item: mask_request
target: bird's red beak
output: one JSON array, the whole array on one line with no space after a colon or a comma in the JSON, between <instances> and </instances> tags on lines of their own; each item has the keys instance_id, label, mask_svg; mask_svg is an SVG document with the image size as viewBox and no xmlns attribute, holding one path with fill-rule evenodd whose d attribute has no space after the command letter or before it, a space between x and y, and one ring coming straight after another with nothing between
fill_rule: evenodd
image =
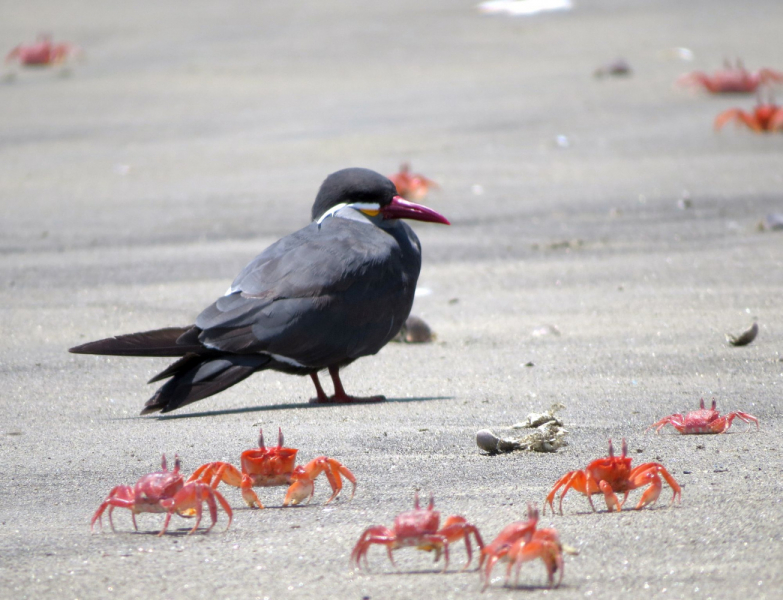
<instances>
[{"instance_id":1,"label":"bird's red beak","mask_svg":"<svg viewBox=\"0 0 783 600\"><path fill-rule=\"evenodd\" d=\"M422 205L408 201L399 196L395 196L389 204L381 208L380 211L384 219L408 219L450 225L450 222L443 216L434 210Z\"/></svg>"}]
</instances>

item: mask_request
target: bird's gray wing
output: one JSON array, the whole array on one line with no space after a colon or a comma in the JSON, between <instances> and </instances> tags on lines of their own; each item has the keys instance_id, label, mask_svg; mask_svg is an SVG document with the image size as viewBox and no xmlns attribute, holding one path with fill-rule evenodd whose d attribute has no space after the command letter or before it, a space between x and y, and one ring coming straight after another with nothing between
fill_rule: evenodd
<instances>
[{"instance_id":1,"label":"bird's gray wing","mask_svg":"<svg viewBox=\"0 0 783 600\"><path fill-rule=\"evenodd\" d=\"M275 243L250 263L235 280L229 294L219 299L199 315L196 324L202 331L199 338L208 347L227 352L241 353L262 352L279 355L307 366L323 367L376 352L395 335L409 314L420 267L420 251L405 237L401 239L369 223L333 217L320 226L313 224Z\"/></svg>"}]
</instances>

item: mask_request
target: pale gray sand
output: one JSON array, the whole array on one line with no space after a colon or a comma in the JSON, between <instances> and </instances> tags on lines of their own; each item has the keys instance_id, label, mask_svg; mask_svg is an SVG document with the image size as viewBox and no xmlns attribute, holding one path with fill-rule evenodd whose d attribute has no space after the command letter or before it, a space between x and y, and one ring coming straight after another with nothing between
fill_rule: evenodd
<instances>
[{"instance_id":1,"label":"pale gray sand","mask_svg":"<svg viewBox=\"0 0 783 600\"><path fill-rule=\"evenodd\" d=\"M781 415L782 233L755 231L765 214L783 210L783 136L710 129L715 114L730 106L752 107L753 97L714 98L672 87L684 70L717 68L725 57L741 56L749 67L783 67L779 34L783 5L777 2L576 1L575 11L528 18L481 17L471 2L134 2L5 2L0 32L5 48L45 30L83 46L86 58L65 77L49 71L23 71L0 86L0 344L1 404L0 596L6 598L358 598L478 597L477 573L459 571L465 552L456 549L451 572L440 575L427 554L400 549L395 570L378 547L370 552L371 573L355 572L347 558L361 531L411 507L414 489L433 493L443 514L464 514L490 539L507 523L523 517L527 501L541 502L559 476L605 454L608 439L628 438L635 462L660 460L683 486L683 504L670 509L668 488L655 510L591 514L584 496L568 495L564 517L544 517L581 555L567 558L562 588L549 593L541 563L523 566L520 590L502 588L502 567L486 597L780 598L783 594ZM249 259L277 238L305 224L315 192L325 174L352 164L392 173L403 159L442 185L426 202L453 220L452 228L416 224L426 255L415 309L439 334L430 346L392 345L346 370L344 384L355 394L384 393L392 400L382 405L312 408L310 380L266 373L164 419L136 417L153 388L144 384L166 361L68 355L67 347L98 337L192 322ZM157 468L161 452L182 455L186 471L215 458L233 461L255 442L259 425L272 433L280 425L304 461L324 453L346 463L360 479L356 497L321 506L329 486L319 480L313 506L281 510L284 490L261 490L266 511L243 510L237 489L224 491L236 511L232 528L199 535L155 537L163 517L142 514L136 535L125 510L117 513L118 534L89 535L89 519L109 489ZM477 429L509 425L561 401L571 444L557 455L480 456L473 441ZM759 416L758 434L740 422L725 436L652 435L644 428L665 414L695 409L700 397ZM635 71L629 79L593 79L594 68L622 55ZM743 330L756 317L761 331L752 346L731 349L722 336ZM562 336L533 337L535 327L556 324ZM672 58L675 46L693 50L693 63Z\"/></svg>"}]
</instances>

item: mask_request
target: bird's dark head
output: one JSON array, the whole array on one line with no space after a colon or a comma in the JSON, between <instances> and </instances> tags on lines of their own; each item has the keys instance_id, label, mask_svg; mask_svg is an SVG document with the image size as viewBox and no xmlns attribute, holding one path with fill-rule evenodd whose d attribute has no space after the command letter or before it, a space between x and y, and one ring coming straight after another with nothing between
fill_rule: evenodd
<instances>
[{"instance_id":1,"label":"bird's dark head","mask_svg":"<svg viewBox=\"0 0 783 600\"><path fill-rule=\"evenodd\" d=\"M365 168L347 168L331 174L322 183L312 209L312 220L320 221L336 209L351 207L370 217L381 216L384 220L404 218L445 224L449 224L448 219L431 209L405 200L398 195L394 183L379 173Z\"/></svg>"}]
</instances>

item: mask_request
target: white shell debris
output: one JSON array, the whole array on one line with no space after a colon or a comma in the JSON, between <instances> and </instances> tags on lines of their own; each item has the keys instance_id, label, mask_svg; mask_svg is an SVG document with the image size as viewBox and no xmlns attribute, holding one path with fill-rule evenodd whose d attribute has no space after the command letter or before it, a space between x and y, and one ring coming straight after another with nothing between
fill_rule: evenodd
<instances>
[{"instance_id":1,"label":"white shell debris","mask_svg":"<svg viewBox=\"0 0 783 600\"><path fill-rule=\"evenodd\" d=\"M527 416L526 420L515 424L510 427L513 429L532 428L536 428L548 423L552 423L562 428L563 424L555 415L556 412L565 408L564 404L556 403L551 406L549 410L543 413L531 413Z\"/></svg>"},{"instance_id":2,"label":"white shell debris","mask_svg":"<svg viewBox=\"0 0 783 600\"><path fill-rule=\"evenodd\" d=\"M531 336L535 337L554 336L560 336L561 332L557 326L553 324L546 324L535 328L531 332Z\"/></svg>"},{"instance_id":3,"label":"white shell debris","mask_svg":"<svg viewBox=\"0 0 783 600\"><path fill-rule=\"evenodd\" d=\"M754 341L758 333L758 324L754 322L751 327L738 336L736 336L726 333L726 339L729 344L733 346L744 346L749 344Z\"/></svg>"},{"instance_id":4,"label":"white shell debris","mask_svg":"<svg viewBox=\"0 0 783 600\"><path fill-rule=\"evenodd\" d=\"M569 10L573 6L571 0L487 0L478 5L479 12L487 14L506 14L514 16L521 15L531 15L546 11L557 10Z\"/></svg>"},{"instance_id":5,"label":"white shell debris","mask_svg":"<svg viewBox=\"0 0 783 600\"><path fill-rule=\"evenodd\" d=\"M526 450L540 452L556 452L559 448L568 445L565 436L568 432L563 426L562 422L553 415L564 407L561 403L556 403L547 411L543 413L531 413L525 421L513 425L510 429L532 429L536 430L524 436L500 437L487 428L476 433L476 443L480 449L490 454L506 453L518 450Z\"/></svg>"}]
</instances>

